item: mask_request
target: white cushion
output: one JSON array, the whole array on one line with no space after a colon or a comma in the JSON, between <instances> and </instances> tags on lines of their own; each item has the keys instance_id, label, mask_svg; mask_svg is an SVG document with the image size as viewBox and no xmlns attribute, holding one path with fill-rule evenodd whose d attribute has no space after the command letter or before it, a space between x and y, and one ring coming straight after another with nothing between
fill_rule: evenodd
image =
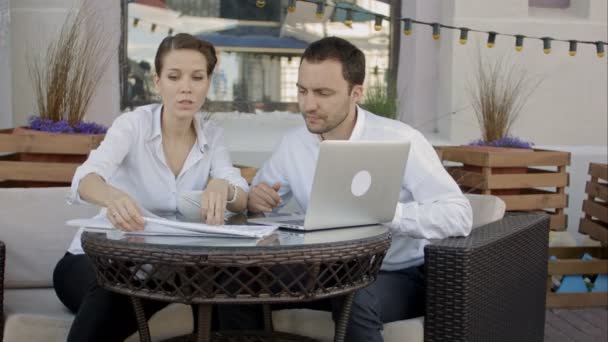
<instances>
[{"instance_id":1,"label":"white cushion","mask_svg":"<svg viewBox=\"0 0 608 342\"><path fill-rule=\"evenodd\" d=\"M323 342L332 342L334 335L334 325L330 312L306 309L290 309L284 310L273 311L273 325L275 330L296 334L313 338ZM393 322L385 324L382 333L385 342L423 342L423 317Z\"/></svg>"},{"instance_id":2,"label":"white cushion","mask_svg":"<svg viewBox=\"0 0 608 342\"><path fill-rule=\"evenodd\" d=\"M69 206L66 202L68 187L54 188L0 188L0 238L6 245L6 261L5 288L24 287L52 287L52 272L56 264L64 254L77 229L65 225L65 220L81 217L91 217L99 211L99 207L87 205L77 205Z\"/></svg>"},{"instance_id":3,"label":"white cushion","mask_svg":"<svg viewBox=\"0 0 608 342\"><path fill-rule=\"evenodd\" d=\"M60 342L65 341L74 316L69 312L57 298L53 289L13 289L5 291L5 313L4 342ZM150 331L154 341L158 341L192 332L193 327L190 307L182 304L172 304L154 315L150 321ZM139 341L137 332L125 342L134 342Z\"/></svg>"},{"instance_id":4,"label":"white cushion","mask_svg":"<svg viewBox=\"0 0 608 342\"><path fill-rule=\"evenodd\" d=\"M486 224L497 221L503 218L506 209L506 205L504 201L498 197L493 195L465 194L465 196L469 201L471 205L473 214L473 229L477 228Z\"/></svg>"}]
</instances>

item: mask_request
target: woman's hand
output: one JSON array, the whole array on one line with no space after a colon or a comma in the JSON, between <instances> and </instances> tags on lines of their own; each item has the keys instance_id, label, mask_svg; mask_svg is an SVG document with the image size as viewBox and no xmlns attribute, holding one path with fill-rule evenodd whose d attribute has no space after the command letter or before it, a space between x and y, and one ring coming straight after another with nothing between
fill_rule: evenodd
<instances>
[{"instance_id":1,"label":"woman's hand","mask_svg":"<svg viewBox=\"0 0 608 342\"><path fill-rule=\"evenodd\" d=\"M228 196L230 192L230 185L226 180L220 179L211 179L202 193L201 198L201 210L202 218L206 224L215 225L220 225L224 224L224 211L226 207Z\"/></svg>"},{"instance_id":2,"label":"woman's hand","mask_svg":"<svg viewBox=\"0 0 608 342\"><path fill-rule=\"evenodd\" d=\"M122 192L118 192L111 198L107 204L107 217L114 226L124 231L140 231L144 229L144 224L145 222L139 208L133 199L127 194Z\"/></svg>"}]
</instances>

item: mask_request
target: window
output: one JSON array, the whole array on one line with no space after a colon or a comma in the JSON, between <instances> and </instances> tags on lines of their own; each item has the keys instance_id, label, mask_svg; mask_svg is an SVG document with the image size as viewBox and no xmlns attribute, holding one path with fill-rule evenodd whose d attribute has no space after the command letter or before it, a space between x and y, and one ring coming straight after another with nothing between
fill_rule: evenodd
<instances>
[{"instance_id":1,"label":"window","mask_svg":"<svg viewBox=\"0 0 608 342\"><path fill-rule=\"evenodd\" d=\"M382 84L388 65L388 44L389 28L385 22L381 31L374 31L374 16L367 14L355 15L352 29L343 24L346 14L346 10L327 6L326 18L322 21L315 17L315 4L298 1L296 12L290 15L287 11L288 0L267 1L263 8L256 7L256 0L123 0L123 30L127 32L126 48L120 51L126 55L121 58L123 108L131 108L160 100L153 84L155 51L162 40L169 34L186 32L213 43L218 51L219 63L215 70L205 107L210 111L235 111L252 112L256 109L283 111L297 109L297 90L295 86L300 56L311 41L332 35L344 37L363 50L367 57L368 71L365 83ZM388 4L376 0L337 1L342 6L366 6L368 11L388 15Z\"/></svg>"}]
</instances>

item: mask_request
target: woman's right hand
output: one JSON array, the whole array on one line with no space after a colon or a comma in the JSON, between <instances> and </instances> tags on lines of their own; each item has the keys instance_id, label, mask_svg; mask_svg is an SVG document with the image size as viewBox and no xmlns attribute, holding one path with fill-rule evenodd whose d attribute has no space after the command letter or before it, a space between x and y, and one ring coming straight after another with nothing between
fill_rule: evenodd
<instances>
[{"instance_id":1,"label":"woman's right hand","mask_svg":"<svg viewBox=\"0 0 608 342\"><path fill-rule=\"evenodd\" d=\"M107 204L107 217L113 225L115 227L124 231L140 231L144 229L144 219L138 206L132 198L125 193L120 192L114 195Z\"/></svg>"}]
</instances>

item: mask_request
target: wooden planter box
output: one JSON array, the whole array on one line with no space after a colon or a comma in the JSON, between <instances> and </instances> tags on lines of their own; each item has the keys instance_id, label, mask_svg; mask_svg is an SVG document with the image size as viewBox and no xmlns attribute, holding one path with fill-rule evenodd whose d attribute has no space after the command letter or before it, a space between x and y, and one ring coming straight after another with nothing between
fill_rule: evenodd
<instances>
[{"instance_id":1,"label":"wooden planter box","mask_svg":"<svg viewBox=\"0 0 608 342\"><path fill-rule=\"evenodd\" d=\"M604 247L608 245L608 164L591 163L589 167L589 174L591 178L586 184L585 190L588 197L583 203L583 207L584 217L580 220L579 232L588 235L593 239L600 241Z\"/></svg>"},{"instance_id":2,"label":"wooden planter box","mask_svg":"<svg viewBox=\"0 0 608 342\"><path fill-rule=\"evenodd\" d=\"M549 260L548 268L547 291L547 308L554 308L559 307L563 308L586 307L604 307L608 306L608 292L565 293L556 293L551 291L552 283L551 276L572 275L595 275L608 273L608 250L604 247L554 247L549 249L549 255L557 257L557 260ZM592 256L594 260L581 260L582 256L586 253Z\"/></svg>"},{"instance_id":3,"label":"wooden planter box","mask_svg":"<svg viewBox=\"0 0 608 342\"><path fill-rule=\"evenodd\" d=\"M0 186L22 186L26 187L37 186L64 186L70 184L76 168L85 160L91 150L96 148L103 139L104 135L62 134L58 133L40 134L13 134L13 129L0 130Z\"/></svg>"},{"instance_id":4,"label":"wooden planter box","mask_svg":"<svg viewBox=\"0 0 608 342\"><path fill-rule=\"evenodd\" d=\"M565 230L567 226L567 217L564 213L564 209L568 207L568 195L564 192L569 183L569 175L566 171L566 166L570 164L570 153L536 149L532 150L512 149L493 149L485 150L472 146L445 146L436 148L437 153L451 175L465 193L476 193L496 195L506 202L506 211L532 211L543 210L551 215L550 229L555 230ZM553 170L548 170L544 168L549 167Z\"/></svg>"}]
</instances>

